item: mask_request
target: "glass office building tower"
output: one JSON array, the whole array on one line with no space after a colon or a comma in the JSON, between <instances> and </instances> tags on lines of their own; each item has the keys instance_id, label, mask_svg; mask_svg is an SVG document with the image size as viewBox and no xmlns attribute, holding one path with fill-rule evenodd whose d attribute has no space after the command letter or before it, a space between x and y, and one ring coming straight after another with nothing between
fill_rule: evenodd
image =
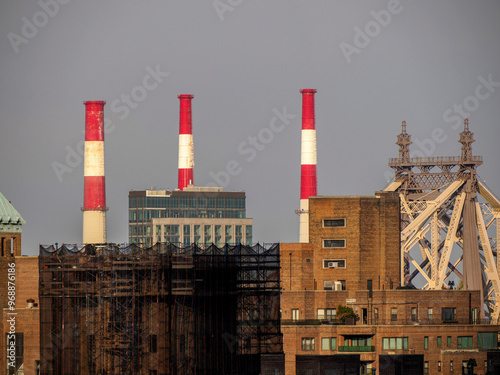
<instances>
[{"instance_id":1,"label":"glass office building tower","mask_svg":"<svg viewBox=\"0 0 500 375\"><path fill-rule=\"evenodd\" d=\"M226 243L252 245L252 229L253 219L246 218L246 197L244 192L223 192L223 188L215 187L199 187L189 186L182 191L155 190L129 191L129 242L139 244L148 247L160 242L166 242L187 245L193 243L222 245Z\"/></svg>"}]
</instances>

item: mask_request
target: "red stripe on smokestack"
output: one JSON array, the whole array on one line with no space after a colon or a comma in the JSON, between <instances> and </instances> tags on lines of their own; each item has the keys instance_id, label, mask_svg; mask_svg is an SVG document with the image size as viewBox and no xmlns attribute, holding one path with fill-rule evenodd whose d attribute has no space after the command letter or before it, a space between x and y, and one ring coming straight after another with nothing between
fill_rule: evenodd
<instances>
[{"instance_id":1,"label":"red stripe on smokestack","mask_svg":"<svg viewBox=\"0 0 500 375\"><path fill-rule=\"evenodd\" d=\"M192 95L179 95L180 105L179 130L179 150L178 173L178 189L182 190L190 184L194 184L194 176L193 172L194 162L193 139L192 130L192 121L191 100L195 97Z\"/></svg>"},{"instance_id":2,"label":"red stripe on smokestack","mask_svg":"<svg viewBox=\"0 0 500 375\"><path fill-rule=\"evenodd\" d=\"M179 130L179 134L192 134L192 121L191 100L195 97L192 95L179 95L178 97L180 100L180 109Z\"/></svg>"},{"instance_id":3,"label":"red stripe on smokestack","mask_svg":"<svg viewBox=\"0 0 500 375\"><path fill-rule=\"evenodd\" d=\"M104 121L103 116L103 108L106 102L104 101L88 101L83 103L86 107L85 130L85 141L104 141L104 129L103 125Z\"/></svg>"},{"instance_id":4,"label":"red stripe on smokestack","mask_svg":"<svg viewBox=\"0 0 500 375\"><path fill-rule=\"evenodd\" d=\"M309 165L301 164L301 194L300 199L307 199L312 196L317 196L317 182L316 165Z\"/></svg>"},{"instance_id":5,"label":"red stripe on smokestack","mask_svg":"<svg viewBox=\"0 0 500 375\"><path fill-rule=\"evenodd\" d=\"M83 210L97 210L106 208L105 185L105 176L84 176L84 203Z\"/></svg>"},{"instance_id":6,"label":"red stripe on smokestack","mask_svg":"<svg viewBox=\"0 0 500 375\"><path fill-rule=\"evenodd\" d=\"M300 91L302 94L302 129L315 129L315 108L314 95L318 90L312 89L304 89Z\"/></svg>"}]
</instances>

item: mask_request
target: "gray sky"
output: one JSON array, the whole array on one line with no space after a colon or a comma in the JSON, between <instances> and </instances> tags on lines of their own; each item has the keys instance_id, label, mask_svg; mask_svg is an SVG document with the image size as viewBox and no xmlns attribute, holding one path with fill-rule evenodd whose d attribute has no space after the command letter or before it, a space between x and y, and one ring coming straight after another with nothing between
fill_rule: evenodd
<instances>
[{"instance_id":1,"label":"gray sky","mask_svg":"<svg viewBox=\"0 0 500 375\"><path fill-rule=\"evenodd\" d=\"M370 1L280 1L246 0L142 2L54 0L29 1L5 0L0 4L0 190L28 222L23 228L23 254L38 254L38 243L79 243L82 237L83 163L77 155L84 129L84 104L85 100L106 100L105 115L109 122L106 137L106 170L109 242L127 242L127 196L130 189L177 187L178 94L193 94L193 121L195 152L195 185L214 184L214 175L220 175L230 161L238 162L237 174L228 180L225 190L246 190L248 217L254 218L254 240L262 242L293 242L298 240L298 218L293 212L299 205L301 88L316 88L316 125L318 137L318 195L369 195L384 188L391 173L387 165L388 158L397 156L396 137L405 118L413 141L413 156L460 155L459 135L463 113L469 113L471 131L475 133L474 153L485 157L478 173L498 195L500 191L499 157L500 119L500 5L499 1L432 0ZM289 117L274 132L269 125L274 117L285 110ZM248 137L257 137L258 144L252 147Z\"/></svg>"}]
</instances>

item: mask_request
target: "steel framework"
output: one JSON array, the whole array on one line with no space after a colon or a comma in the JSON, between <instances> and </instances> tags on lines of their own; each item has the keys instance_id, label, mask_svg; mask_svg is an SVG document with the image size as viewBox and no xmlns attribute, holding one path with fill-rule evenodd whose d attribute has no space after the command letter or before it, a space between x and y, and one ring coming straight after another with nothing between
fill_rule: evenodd
<instances>
[{"instance_id":1,"label":"steel framework","mask_svg":"<svg viewBox=\"0 0 500 375\"><path fill-rule=\"evenodd\" d=\"M411 136L406 132L406 121L402 122L402 132L398 136L399 158L390 159L389 164L395 171L395 178L384 190L399 192L401 204L401 285L412 285L416 276L421 276L424 281L423 289L433 289L452 288L454 281L450 276L454 274L460 281L457 287L469 290L480 290L483 301L481 315L495 324L499 322L500 306L500 285L497 246L500 234L500 201L478 176L476 170L482 163L482 157L472 155L471 145L474 141L473 133L469 129L469 120L465 119L459 141L462 145L461 157L410 157ZM482 204L478 199L478 194L485 200Z\"/></svg>"},{"instance_id":2,"label":"steel framework","mask_svg":"<svg viewBox=\"0 0 500 375\"><path fill-rule=\"evenodd\" d=\"M195 374L258 374L260 370L260 355L282 353L282 337L280 332L279 309L280 300L279 245L229 246L175 246L171 244L159 244L146 249L133 245L122 247L112 245L100 246L89 245L85 246L40 247L41 374Z\"/></svg>"}]
</instances>

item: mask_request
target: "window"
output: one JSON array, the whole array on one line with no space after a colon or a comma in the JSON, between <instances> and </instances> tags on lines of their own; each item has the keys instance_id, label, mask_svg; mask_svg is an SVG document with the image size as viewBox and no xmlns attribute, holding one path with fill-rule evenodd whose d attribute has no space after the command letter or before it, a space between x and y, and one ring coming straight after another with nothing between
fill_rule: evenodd
<instances>
[{"instance_id":1,"label":"window","mask_svg":"<svg viewBox=\"0 0 500 375\"><path fill-rule=\"evenodd\" d=\"M428 309L427 315L428 313L428 321L431 322L433 321L433 309L434 308L430 307Z\"/></svg>"},{"instance_id":2,"label":"window","mask_svg":"<svg viewBox=\"0 0 500 375\"><path fill-rule=\"evenodd\" d=\"M235 242L236 244L240 244L242 241L242 226L240 225L235 225Z\"/></svg>"},{"instance_id":3,"label":"window","mask_svg":"<svg viewBox=\"0 0 500 375\"><path fill-rule=\"evenodd\" d=\"M450 361L450 372L453 372L454 371L453 366L453 361Z\"/></svg>"},{"instance_id":4,"label":"window","mask_svg":"<svg viewBox=\"0 0 500 375\"><path fill-rule=\"evenodd\" d=\"M428 349L428 345L429 337L427 336L425 337L424 338L424 349Z\"/></svg>"},{"instance_id":5,"label":"window","mask_svg":"<svg viewBox=\"0 0 500 375\"><path fill-rule=\"evenodd\" d=\"M424 374L428 374L429 372L429 363L430 362L426 361L424 363Z\"/></svg>"},{"instance_id":6,"label":"window","mask_svg":"<svg viewBox=\"0 0 500 375\"><path fill-rule=\"evenodd\" d=\"M246 233L246 244L250 246L251 246L252 242L252 227L251 225L247 225L245 229Z\"/></svg>"},{"instance_id":7,"label":"window","mask_svg":"<svg viewBox=\"0 0 500 375\"><path fill-rule=\"evenodd\" d=\"M401 350L402 349L408 349L408 337L394 337L390 338L383 338L383 349L386 350L393 350L397 349Z\"/></svg>"},{"instance_id":8,"label":"window","mask_svg":"<svg viewBox=\"0 0 500 375\"><path fill-rule=\"evenodd\" d=\"M438 372L441 372L441 361L438 361Z\"/></svg>"},{"instance_id":9,"label":"window","mask_svg":"<svg viewBox=\"0 0 500 375\"><path fill-rule=\"evenodd\" d=\"M457 348L459 349L472 348L473 340L472 341L472 336L458 336L457 339Z\"/></svg>"},{"instance_id":10,"label":"window","mask_svg":"<svg viewBox=\"0 0 500 375\"><path fill-rule=\"evenodd\" d=\"M331 290L333 289L332 284L332 280L324 280L324 290Z\"/></svg>"},{"instance_id":11,"label":"window","mask_svg":"<svg viewBox=\"0 0 500 375\"><path fill-rule=\"evenodd\" d=\"M323 222L323 227L345 227L345 219L324 219Z\"/></svg>"},{"instance_id":12,"label":"window","mask_svg":"<svg viewBox=\"0 0 500 375\"><path fill-rule=\"evenodd\" d=\"M471 316L472 324L477 324L478 322L478 315L479 313L478 308L472 308L471 311Z\"/></svg>"},{"instance_id":13,"label":"window","mask_svg":"<svg viewBox=\"0 0 500 375\"><path fill-rule=\"evenodd\" d=\"M391 308L391 321L396 322L397 320L397 308Z\"/></svg>"},{"instance_id":14,"label":"window","mask_svg":"<svg viewBox=\"0 0 500 375\"><path fill-rule=\"evenodd\" d=\"M379 316L379 312L378 308L374 308L374 314L375 324L378 324Z\"/></svg>"},{"instance_id":15,"label":"window","mask_svg":"<svg viewBox=\"0 0 500 375\"><path fill-rule=\"evenodd\" d=\"M345 246L345 240L343 239L327 239L323 240L323 247L326 248L344 248Z\"/></svg>"},{"instance_id":16,"label":"window","mask_svg":"<svg viewBox=\"0 0 500 375\"><path fill-rule=\"evenodd\" d=\"M349 347L368 347L372 346L372 337L362 336L346 336L344 340L344 346Z\"/></svg>"},{"instance_id":17,"label":"window","mask_svg":"<svg viewBox=\"0 0 500 375\"><path fill-rule=\"evenodd\" d=\"M311 351L315 350L315 338L313 337L305 337L307 338L302 338L302 350L305 351Z\"/></svg>"},{"instance_id":18,"label":"window","mask_svg":"<svg viewBox=\"0 0 500 375\"><path fill-rule=\"evenodd\" d=\"M342 268L346 268L345 259L324 259L323 262L323 268L327 269L327 268L331 269Z\"/></svg>"},{"instance_id":19,"label":"window","mask_svg":"<svg viewBox=\"0 0 500 375\"><path fill-rule=\"evenodd\" d=\"M294 321L298 321L299 319L299 309L292 309L292 320Z\"/></svg>"},{"instance_id":20,"label":"window","mask_svg":"<svg viewBox=\"0 0 500 375\"><path fill-rule=\"evenodd\" d=\"M317 318L320 320L335 320L336 316L336 309L327 308L325 309L318 309L317 312Z\"/></svg>"},{"instance_id":21,"label":"window","mask_svg":"<svg viewBox=\"0 0 500 375\"><path fill-rule=\"evenodd\" d=\"M437 347L441 347L442 341L442 340L441 336L438 336L437 339Z\"/></svg>"},{"instance_id":22,"label":"window","mask_svg":"<svg viewBox=\"0 0 500 375\"><path fill-rule=\"evenodd\" d=\"M324 337L326 338L322 338L322 350L336 350L336 337Z\"/></svg>"},{"instance_id":23,"label":"window","mask_svg":"<svg viewBox=\"0 0 500 375\"><path fill-rule=\"evenodd\" d=\"M497 344L498 336L497 332L481 332L479 333L478 334L478 348L497 348Z\"/></svg>"},{"instance_id":24,"label":"window","mask_svg":"<svg viewBox=\"0 0 500 375\"><path fill-rule=\"evenodd\" d=\"M417 317L416 318L417 310L415 307L412 307L411 310L411 321L416 321Z\"/></svg>"},{"instance_id":25,"label":"window","mask_svg":"<svg viewBox=\"0 0 500 375\"><path fill-rule=\"evenodd\" d=\"M225 228L225 242L228 243L232 243L232 225L226 225Z\"/></svg>"},{"instance_id":26,"label":"window","mask_svg":"<svg viewBox=\"0 0 500 375\"><path fill-rule=\"evenodd\" d=\"M447 308L442 308L442 320L445 322L452 322L456 321L456 308L452 307L445 307Z\"/></svg>"},{"instance_id":27,"label":"window","mask_svg":"<svg viewBox=\"0 0 500 375\"><path fill-rule=\"evenodd\" d=\"M447 347L451 347L451 336L448 336L447 339Z\"/></svg>"}]
</instances>

